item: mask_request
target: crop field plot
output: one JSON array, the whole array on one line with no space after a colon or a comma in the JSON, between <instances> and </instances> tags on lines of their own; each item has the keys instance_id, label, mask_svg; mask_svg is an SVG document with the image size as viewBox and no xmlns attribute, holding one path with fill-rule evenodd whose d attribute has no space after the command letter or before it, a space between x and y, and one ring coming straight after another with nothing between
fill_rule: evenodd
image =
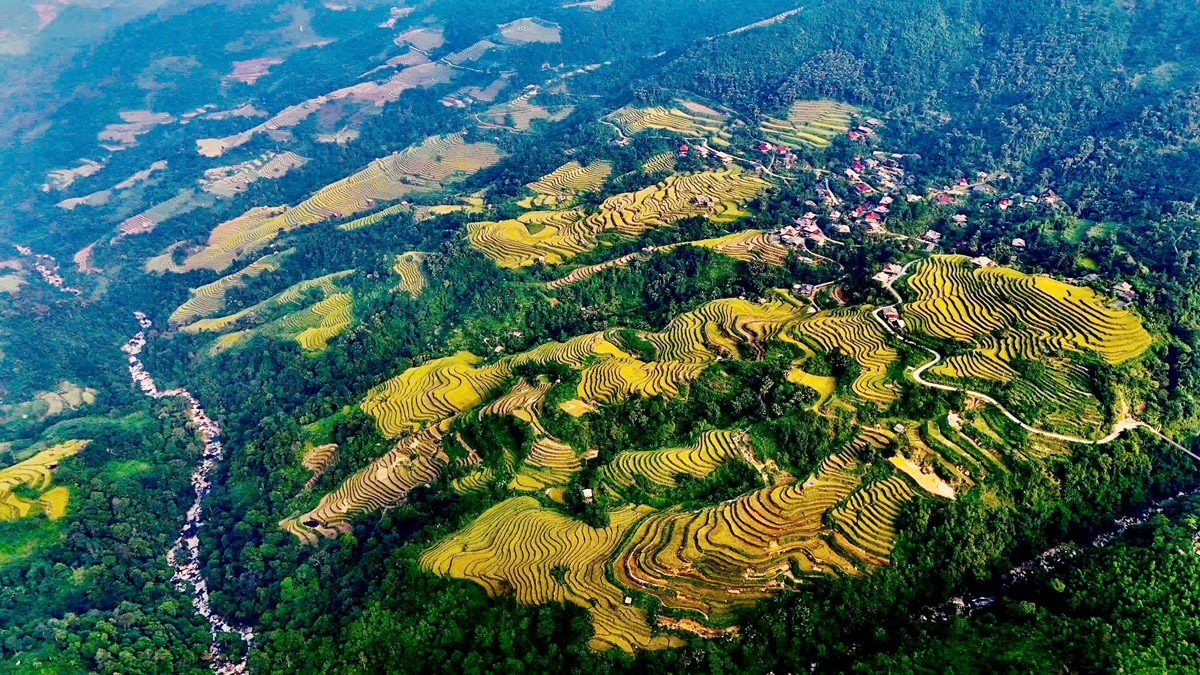
<instances>
[{"instance_id":1,"label":"crop field plot","mask_svg":"<svg viewBox=\"0 0 1200 675\"><path fill-rule=\"evenodd\" d=\"M585 167L576 162L572 161L526 186L536 194L517 203L521 206L527 208L552 206L569 201L578 195L599 189L612 171L612 163L605 161L594 161Z\"/></svg>"},{"instance_id":2,"label":"crop field plot","mask_svg":"<svg viewBox=\"0 0 1200 675\"><path fill-rule=\"evenodd\" d=\"M426 254L420 252L410 251L398 256L391 270L400 277L399 289L415 299L424 288L427 282L424 270L424 262Z\"/></svg>"},{"instance_id":3,"label":"crop field plot","mask_svg":"<svg viewBox=\"0 0 1200 675\"><path fill-rule=\"evenodd\" d=\"M767 233L760 230L748 229L713 238L680 243L660 247L655 250L669 250L677 246L687 245L711 249L715 251L739 260L748 261L756 260L775 266L783 265L788 254L788 249L771 238Z\"/></svg>"},{"instance_id":4,"label":"crop field plot","mask_svg":"<svg viewBox=\"0 0 1200 675\"><path fill-rule=\"evenodd\" d=\"M1090 289L1071 285L1044 277L1032 277L1007 268L975 269L965 256L935 256L918 264L907 282L917 298L903 305L904 316L917 329L938 337L977 343L993 357L993 365L983 370L997 376L1003 374L994 361L1007 361L1017 355L1033 359L1055 350L1092 350L1109 363L1120 363L1139 356L1150 344L1151 338L1136 315L1124 310L1112 309ZM998 332L1003 338L986 340Z\"/></svg>"},{"instance_id":5,"label":"crop field plot","mask_svg":"<svg viewBox=\"0 0 1200 675\"><path fill-rule=\"evenodd\" d=\"M279 269L285 258L293 251L290 249L262 257L242 269L203 286L190 290L191 297L177 308L169 317L170 323L174 325L184 324L217 313L224 308L225 296L228 291L242 285L245 279L251 278Z\"/></svg>"},{"instance_id":6,"label":"crop field plot","mask_svg":"<svg viewBox=\"0 0 1200 675\"><path fill-rule=\"evenodd\" d=\"M69 495L68 489L64 487L51 487L52 473L60 461L81 451L90 442L86 440L69 440L47 448L16 464L0 470L0 521L10 521L36 514L43 514L53 520L61 517L65 512ZM35 499L13 493L19 487L39 492Z\"/></svg>"},{"instance_id":7,"label":"crop field plot","mask_svg":"<svg viewBox=\"0 0 1200 675\"><path fill-rule=\"evenodd\" d=\"M666 172L670 172L674 170L676 165L676 155L671 152L665 152L654 156L643 162L641 166L642 170L648 173Z\"/></svg>"},{"instance_id":8,"label":"crop field plot","mask_svg":"<svg viewBox=\"0 0 1200 675\"><path fill-rule=\"evenodd\" d=\"M262 323L281 311L298 306L309 295L317 292L327 297L338 292L339 281L352 274L355 270L346 270L299 282L281 292L251 306L229 315L198 320L181 328L183 333L221 332L234 327L247 327Z\"/></svg>"},{"instance_id":9,"label":"crop field plot","mask_svg":"<svg viewBox=\"0 0 1200 675\"><path fill-rule=\"evenodd\" d=\"M887 380L887 368L899 355L886 343L886 336L882 329L865 310L839 309L822 312L798 324L795 332L817 344L826 352L840 349L860 365L861 373L851 384L852 392L866 401L885 406L897 397Z\"/></svg>"},{"instance_id":10,"label":"crop field plot","mask_svg":"<svg viewBox=\"0 0 1200 675\"><path fill-rule=\"evenodd\" d=\"M805 147L820 149L828 146L832 139L847 132L857 109L851 105L830 100L817 100L813 101L797 101L792 104L785 120L768 117L762 122L761 129L767 140L775 144L796 148Z\"/></svg>"},{"instance_id":11,"label":"crop field plot","mask_svg":"<svg viewBox=\"0 0 1200 675\"><path fill-rule=\"evenodd\" d=\"M595 214L586 215L580 210L554 211L533 211L511 220L495 222L484 221L468 225L468 241L501 267L518 268L540 261L555 264L596 246L600 233L611 232L634 238L650 228L668 226L680 219L695 216L705 216L717 222L730 222L744 215L741 206L765 190L768 184L757 177L746 175L734 168L683 175L674 175L655 185L633 192L622 193L606 199Z\"/></svg>"},{"instance_id":12,"label":"crop field plot","mask_svg":"<svg viewBox=\"0 0 1200 675\"><path fill-rule=\"evenodd\" d=\"M522 45L532 43L556 43L561 42L561 28L556 24L533 17L526 17L498 26L499 33L505 41L515 45Z\"/></svg>"},{"instance_id":13,"label":"crop field plot","mask_svg":"<svg viewBox=\"0 0 1200 675\"><path fill-rule=\"evenodd\" d=\"M557 107L553 109L532 102L535 93L528 92L510 101L492 106L475 117L482 128L498 128L516 131L527 131L534 120L560 121L570 115L575 107L569 105Z\"/></svg>"},{"instance_id":14,"label":"crop field plot","mask_svg":"<svg viewBox=\"0 0 1200 675\"><path fill-rule=\"evenodd\" d=\"M332 537L351 531L351 520L356 516L384 509L403 502L413 487L434 482L448 459L442 450L442 439L452 418L447 418L439 423L399 438L393 448L350 477L337 489L321 498L316 507L305 513L279 521L280 528L297 536L304 543L315 543L319 536Z\"/></svg>"},{"instance_id":15,"label":"crop field plot","mask_svg":"<svg viewBox=\"0 0 1200 675\"><path fill-rule=\"evenodd\" d=\"M707 136L725 140L729 135L723 128L729 116L697 102L676 99L671 106L635 107L629 106L621 108L608 115L605 119L618 126L627 134L635 134L648 130L660 130L688 136Z\"/></svg>"},{"instance_id":16,"label":"crop field plot","mask_svg":"<svg viewBox=\"0 0 1200 675\"><path fill-rule=\"evenodd\" d=\"M697 442L687 447L662 449L650 451L624 451L617 454L610 463L600 469L602 483L616 492L635 485L635 476L640 475L656 486L675 487L677 475L686 474L698 478L703 478L726 462L745 457L746 449L739 447L739 439L735 433L722 430L711 430L703 433Z\"/></svg>"},{"instance_id":17,"label":"crop field plot","mask_svg":"<svg viewBox=\"0 0 1200 675\"><path fill-rule=\"evenodd\" d=\"M221 224L214 230L204 248L188 257L182 270L204 268L222 270L237 256L264 247L281 233L300 227L343 217L374 208L377 202L398 200L408 195L432 192L495 163L501 156L497 146L486 142L472 143L465 141L461 134L428 137L419 144L372 162L368 167L348 177L324 187L294 207L256 207L241 216Z\"/></svg>"},{"instance_id":18,"label":"crop field plot","mask_svg":"<svg viewBox=\"0 0 1200 675\"><path fill-rule=\"evenodd\" d=\"M311 489L320 476L337 463L339 458L338 445L334 443L328 443L308 448L304 453L300 464L313 474L305 485L306 489Z\"/></svg>"},{"instance_id":19,"label":"crop field plot","mask_svg":"<svg viewBox=\"0 0 1200 675\"><path fill-rule=\"evenodd\" d=\"M505 361L490 365L474 367L481 359L467 352L460 352L452 356L436 359L414 367L370 390L360 405L363 411L372 416L385 436L394 437L420 429L423 425L445 419L478 405L498 387L510 374L511 366Z\"/></svg>"},{"instance_id":20,"label":"crop field plot","mask_svg":"<svg viewBox=\"0 0 1200 675\"><path fill-rule=\"evenodd\" d=\"M471 580L483 586L492 596L512 596L522 604L571 603L590 610L594 634L590 644L595 649L619 648L629 651L682 645L678 638L652 635L643 610L624 603L624 591L606 578L605 565L632 525L649 510L645 507L626 507L610 512L609 526L597 529L540 506L532 497L515 497L492 507L461 531L439 542L420 557L421 567L438 575Z\"/></svg>"}]
</instances>

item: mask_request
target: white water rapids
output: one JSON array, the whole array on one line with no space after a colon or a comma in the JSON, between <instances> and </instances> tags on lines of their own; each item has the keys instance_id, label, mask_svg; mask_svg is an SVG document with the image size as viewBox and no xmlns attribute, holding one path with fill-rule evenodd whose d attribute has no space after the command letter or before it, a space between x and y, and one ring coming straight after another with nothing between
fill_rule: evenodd
<instances>
[{"instance_id":1,"label":"white water rapids","mask_svg":"<svg viewBox=\"0 0 1200 675\"><path fill-rule=\"evenodd\" d=\"M174 544L167 554L167 560L173 570L172 579L179 590L191 596L194 610L207 621L212 639L209 650L211 668L218 675L233 675L247 672L245 659L234 661L223 654L218 638L221 632L236 632L249 647L254 637L251 629L233 626L210 608L206 579L200 570L198 559L199 548L198 529L203 526L202 503L211 488L211 475L223 456L219 426L207 416L196 398L186 389L159 390L139 359L139 355L146 343L146 332L153 323L140 311L134 313L141 329L121 349L127 354L131 377L144 393L153 398L178 397L186 402L188 420L199 434L203 443L202 460L190 477L196 498L187 512L186 520Z\"/></svg>"}]
</instances>

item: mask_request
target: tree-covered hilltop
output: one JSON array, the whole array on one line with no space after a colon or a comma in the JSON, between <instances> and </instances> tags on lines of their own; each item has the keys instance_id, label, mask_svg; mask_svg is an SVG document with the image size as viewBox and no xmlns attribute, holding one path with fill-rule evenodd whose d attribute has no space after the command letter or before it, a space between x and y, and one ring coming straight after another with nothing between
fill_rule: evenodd
<instances>
[{"instance_id":1,"label":"tree-covered hilltop","mask_svg":"<svg viewBox=\"0 0 1200 675\"><path fill-rule=\"evenodd\" d=\"M1196 248L1200 245L1196 122L1199 13L1192 3L859 1L800 8L778 1L623 0L587 2L430 0L393 8L389 3L200 4L125 22L69 67L39 48L11 62L49 76L2 105L26 111L0 127L7 216L0 216L0 668L11 672L202 672L244 662L249 672L1037 672L1195 669L1194 626L1184 615L1196 578L1194 497L1077 555L1056 555L1197 484ZM1055 569L1014 580L1008 571L1049 552ZM213 483L199 491L204 525L191 528L197 465ZM181 531L194 548L194 567L168 555ZM205 620L212 612L254 633L250 641ZM988 606L952 617L959 597Z\"/></svg>"}]
</instances>

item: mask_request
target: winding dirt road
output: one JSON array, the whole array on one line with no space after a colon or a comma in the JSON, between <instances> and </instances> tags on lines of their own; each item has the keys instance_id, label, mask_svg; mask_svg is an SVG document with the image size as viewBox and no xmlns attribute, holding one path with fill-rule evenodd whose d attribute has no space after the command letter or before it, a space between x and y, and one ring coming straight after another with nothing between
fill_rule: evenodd
<instances>
[{"instance_id":1,"label":"winding dirt road","mask_svg":"<svg viewBox=\"0 0 1200 675\"><path fill-rule=\"evenodd\" d=\"M880 307L870 314L884 330L906 344L924 350L932 356L931 360L913 370L911 374L914 381L923 386L946 391L961 391L967 395L977 398L996 407L1000 413L1029 433L1066 442L1088 445L1104 445L1116 440L1124 431L1140 427L1159 437L1177 449L1200 462L1200 457L1180 444L1165 436L1158 430L1143 422L1126 415L1115 423L1110 433L1099 440L1090 440L1040 429L1031 425L1020 419L994 398L983 393L964 388L926 380L922 375L925 371L941 362L943 356L935 350L908 339L895 330L881 315L884 309ZM893 295L899 305L903 303L903 298L891 285L906 274L914 261L906 264L895 278L883 287Z\"/></svg>"}]
</instances>

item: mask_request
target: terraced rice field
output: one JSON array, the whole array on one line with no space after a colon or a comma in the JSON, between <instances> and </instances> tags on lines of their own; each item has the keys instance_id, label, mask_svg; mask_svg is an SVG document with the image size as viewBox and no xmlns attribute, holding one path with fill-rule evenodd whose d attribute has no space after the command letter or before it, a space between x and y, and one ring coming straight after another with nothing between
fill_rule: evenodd
<instances>
[{"instance_id":1,"label":"terraced rice field","mask_svg":"<svg viewBox=\"0 0 1200 675\"><path fill-rule=\"evenodd\" d=\"M425 253L410 251L398 256L392 269L400 278L399 289L415 299L424 288L427 282L424 270Z\"/></svg>"},{"instance_id":2,"label":"terraced rice field","mask_svg":"<svg viewBox=\"0 0 1200 675\"><path fill-rule=\"evenodd\" d=\"M296 328L303 326L301 330L295 333L294 338L304 350L319 351L325 349L328 341L349 327L352 319L350 294L339 293L330 296L299 312L289 315L282 320L281 328L289 333Z\"/></svg>"},{"instance_id":3,"label":"terraced rice field","mask_svg":"<svg viewBox=\"0 0 1200 675\"><path fill-rule=\"evenodd\" d=\"M533 442L526 457L517 465L511 456L506 455L509 471L513 473L513 478L508 487L517 491L540 492L551 486L565 486L582 466L579 456L571 446L550 435L542 425L538 417L542 412L545 397L552 384L544 378L534 385L521 378L508 393L480 409L479 415L511 415L528 423L533 435ZM475 489L479 483L491 480L492 472L490 467L484 467L460 481L460 487L466 490ZM596 334L600 339L592 341L594 350L607 343L602 334ZM556 356L571 347L563 345L550 356Z\"/></svg>"},{"instance_id":4,"label":"terraced rice field","mask_svg":"<svg viewBox=\"0 0 1200 675\"><path fill-rule=\"evenodd\" d=\"M642 170L648 173L666 172L670 172L674 170L676 165L676 157L674 153L670 152L665 152L654 156L644 162L641 166Z\"/></svg>"},{"instance_id":5,"label":"terraced rice field","mask_svg":"<svg viewBox=\"0 0 1200 675\"><path fill-rule=\"evenodd\" d=\"M507 361L475 368L480 358L466 352L460 352L453 356L436 359L414 367L370 390L360 405L363 411L372 416L385 436L392 437L419 430L423 425L446 419L479 404L509 376L512 368Z\"/></svg>"},{"instance_id":6,"label":"terraced rice field","mask_svg":"<svg viewBox=\"0 0 1200 675\"><path fill-rule=\"evenodd\" d=\"M789 334L803 317L795 306L778 300L760 304L734 299L712 301L694 311L678 316L661 332L641 335L657 349L658 360L646 363L629 356L611 358L586 368L582 372L577 395L586 402L617 403L633 396L678 396L683 386L694 379L708 366L720 358L756 354L762 342L773 339L794 340Z\"/></svg>"},{"instance_id":7,"label":"terraced rice field","mask_svg":"<svg viewBox=\"0 0 1200 675\"><path fill-rule=\"evenodd\" d=\"M534 120L560 121L570 115L574 111L574 106L564 106L552 112L549 108L530 102L534 95L531 91L522 95L511 101L495 105L489 108L484 112L475 117L483 128L501 128L519 131L527 131Z\"/></svg>"},{"instance_id":8,"label":"terraced rice field","mask_svg":"<svg viewBox=\"0 0 1200 675\"><path fill-rule=\"evenodd\" d=\"M757 260L773 265L782 265L788 253L786 248L772 240L768 234L758 230L744 230L720 237L655 247L653 251L667 251L679 246L688 245L708 248L737 259L746 261ZM636 260L643 259L644 255L640 253L632 253L615 259L592 265L577 268L564 276L545 284L545 289L553 291L584 280L606 269L626 267Z\"/></svg>"},{"instance_id":9,"label":"terraced rice field","mask_svg":"<svg viewBox=\"0 0 1200 675\"><path fill-rule=\"evenodd\" d=\"M855 492L845 504L833 510L832 515L837 527L853 544L869 554L865 559L876 564L885 564L896 539L895 525L902 505L916 496L908 481L899 476L894 475L884 480L873 483Z\"/></svg>"},{"instance_id":10,"label":"terraced rice field","mask_svg":"<svg viewBox=\"0 0 1200 675\"><path fill-rule=\"evenodd\" d=\"M888 346L883 330L870 316L866 310L850 309L839 309L821 312L799 324L795 333L812 341L826 351L839 348L860 365L861 373L851 384L852 392L864 399L886 407L897 395L887 383L887 368L898 356L894 349Z\"/></svg>"},{"instance_id":11,"label":"terraced rice field","mask_svg":"<svg viewBox=\"0 0 1200 675\"><path fill-rule=\"evenodd\" d=\"M739 260L748 261L756 260L775 266L783 265L788 254L788 248L773 240L769 234L760 230L748 229L709 239L686 242L660 247L655 250L669 250L677 246L686 245L707 248Z\"/></svg>"},{"instance_id":12,"label":"terraced rice field","mask_svg":"<svg viewBox=\"0 0 1200 675\"><path fill-rule=\"evenodd\" d=\"M792 104L786 118L782 120L768 117L761 123L761 130L769 142L779 145L796 148L805 147L820 149L828 146L833 138L847 132L851 123L851 119L857 110L854 106L830 100L817 100L815 101L797 101Z\"/></svg>"},{"instance_id":13,"label":"terraced rice field","mask_svg":"<svg viewBox=\"0 0 1200 675\"><path fill-rule=\"evenodd\" d=\"M535 193L534 197L523 200L518 204L526 208L552 206L568 201L581 194L594 191L600 188L612 171L612 163L598 159L585 167L574 161L567 163L538 180L526 186Z\"/></svg>"},{"instance_id":14,"label":"terraced rice field","mask_svg":"<svg viewBox=\"0 0 1200 675\"><path fill-rule=\"evenodd\" d=\"M379 223L389 216L404 212L409 212L413 210L413 206L402 204L396 204L378 210L368 215L339 224L336 228L342 231L353 231Z\"/></svg>"},{"instance_id":15,"label":"terraced rice field","mask_svg":"<svg viewBox=\"0 0 1200 675\"><path fill-rule=\"evenodd\" d=\"M872 435L865 435L840 452L825 459L818 472L802 483L789 477L731 501L692 511L667 511L654 513L640 522L612 563L613 574L621 585L657 596L666 607L694 612L705 620L721 624L731 619L733 612L810 577L828 575L857 575L887 561L864 551L856 537L861 534L875 541L885 537L867 527L848 536L824 527L821 516L860 491L860 452L867 445L881 442ZM893 521L879 519L878 524L890 527Z\"/></svg>"},{"instance_id":16,"label":"terraced rice field","mask_svg":"<svg viewBox=\"0 0 1200 675\"><path fill-rule=\"evenodd\" d=\"M497 146L487 142L467 143L461 134L431 137L402 151L374 161L366 168L348 177L324 187L294 207L257 207L215 229L204 248L190 256L181 268L188 270L202 268L224 270L236 256L265 246L281 233L300 227L343 217L374 208L378 201L398 200L408 195L432 192L497 162L502 157Z\"/></svg>"},{"instance_id":17,"label":"terraced rice field","mask_svg":"<svg viewBox=\"0 0 1200 675\"><path fill-rule=\"evenodd\" d=\"M310 511L280 521L281 528L297 536L304 543L315 543L319 536L332 537L351 531L351 520L356 516L384 509L403 502L414 487L434 481L449 459L442 450L442 439L453 418L449 418L414 433L399 438L393 448L350 477L336 490L322 497L317 506Z\"/></svg>"},{"instance_id":18,"label":"terraced rice field","mask_svg":"<svg viewBox=\"0 0 1200 675\"><path fill-rule=\"evenodd\" d=\"M556 43L561 42L561 28L556 24L536 18L526 17L498 26L499 32L505 41L517 45L533 43Z\"/></svg>"},{"instance_id":19,"label":"terraced rice field","mask_svg":"<svg viewBox=\"0 0 1200 675\"><path fill-rule=\"evenodd\" d=\"M302 457L301 464L304 468L312 472L312 475L304 487L309 490L327 470L337 463L339 458L338 445L334 443L328 443L308 448Z\"/></svg>"},{"instance_id":20,"label":"terraced rice field","mask_svg":"<svg viewBox=\"0 0 1200 675\"><path fill-rule=\"evenodd\" d=\"M482 58L487 52L502 46L485 39L477 42L460 51L447 55L443 60L447 63L457 66L466 63L475 61Z\"/></svg>"},{"instance_id":21,"label":"terraced rice field","mask_svg":"<svg viewBox=\"0 0 1200 675\"><path fill-rule=\"evenodd\" d=\"M27 459L0 470L0 521L11 521L41 512L51 519L57 519L65 513L69 492L65 487L50 488L52 473L62 459L76 454L89 444L88 440L69 440L47 448ZM41 492L35 500L13 494L13 489L20 486Z\"/></svg>"},{"instance_id":22,"label":"terraced rice field","mask_svg":"<svg viewBox=\"0 0 1200 675\"><path fill-rule=\"evenodd\" d=\"M622 268L643 257L640 253L632 253L609 261L593 265L580 267L561 277L546 284L545 289L553 291L584 280L604 270L614 268Z\"/></svg>"},{"instance_id":23,"label":"terraced rice field","mask_svg":"<svg viewBox=\"0 0 1200 675\"><path fill-rule=\"evenodd\" d=\"M650 107L622 107L604 118L618 126L627 134L632 135L650 129L666 131L687 136L705 136L725 139L729 134L722 129L729 116L701 104L677 99L671 107L656 106Z\"/></svg>"},{"instance_id":24,"label":"terraced rice field","mask_svg":"<svg viewBox=\"0 0 1200 675\"><path fill-rule=\"evenodd\" d=\"M607 403L618 403L634 396L651 397L662 395L671 398L677 397L685 384L695 379L706 367L704 363L658 362L645 362L635 359L612 359L584 369L578 389L580 397L588 401Z\"/></svg>"},{"instance_id":25,"label":"terraced rice field","mask_svg":"<svg viewBox=\"0 0 1200 675\"><path fill-rule=\"evenodd\" d=\"M300 304L313 290L318 290L327 297L338 292L339 287L338 282L352 274L355 270L345 270L316 278L302 281L267 299L229 315L198 320L181 328L182 332L195 334L205 332L220 332L236 326L252 325L272 316L279 311Z\"/></svg>"},{"instance_id":26,"label":"terraced rice field","mask_svg":"<svg viewBox=\"0 0 1200 675\"><path fill-rule=\"evenodd\" d=\"M205 195L197 195L195 190L189 188L182 190L173 197L150 207L141 213L131 217L122 222L118 229L121 236L141 234L152 231L157 225L167 220L187 213L203 206L211 206L215 201L212 197Z\"/></svg>"},{"instance_id":27,"label":"terraced rice field","mask_svg":"<svg viewBox=\"0 0 1200 675\"><path fill-rule=\"evenodd\" d=\"M600 234L607 232L636 237L649 228L667 226L680 219L692 216L706 216L718 222L730 222L746 214L740 207L766 189L768 184L759 178L743 174L735 168L684 175L674 175L655 185L633 192L622 193L606 199L595 214L586 215L580 210L552 211L531 211L511 220L495 222L486 221L469 224L467 230L469 242L501 267L518 268L540 261L553 265L596 246Z\"/></svg>"},{"instance_id":28,"label":"terraced rice field","mask_svg":"<svg viewBox=\"0 0 1200 675\"><path fill-rule=\"evenodd\" d=\"M641 505L612 508L608 528L596 529L545 508L529 497L516 497L496 505L460 531L440 541L421 556L420 565L438 575L474 580L494 595L512 595L521 603L569 602L589 609L594 629L593 648L652 649L681 644L675 637L653 636L640 609L629 604L626 588L655 596L668 608L685 611L701 626L727 624L739 609L814 577L859 575L887 562L899 506L917 495L901 476L862 486L862 449L887 443L886 435L869 430L840 452L825 459L817 473L802 482L784 474L778 482L724 503L690 511L657 511ZM667 486L680 471L702 476L724 460L743 455L731 433L707 433L696 446L645 453L622 453L601 473L606 483L630 485L635 474ZM822 523L827 512L835 525L831 530Z\"/></svg>"},{"instance_id":29,"label":"terraced rice field","mask_svg":"<svg viewBox=\"0 0 1200 675\"><path fill-rule=\"evenodd\" d=\"M1000 379L1011 374L1003 363L1018 355L1034 358L1055 350L1093 350L1109 363L1120 363L1139 356L1150 344L1151 338L1136 315L1128 311L1112 309L1090 289L1071 285L1044 277L1028 276L1014 270L999 267L975 269L965 256L934 256L916 265L908 283L918 297L902 306L903 317L917 329L939 337L977 343L981 357L961 364L965 368L979 368L980 376ZM1004 337L997 339L991 334L998 330Z\"/></svg>"},{"instance_id":30,"label":"terraced rice field","mask_svg":"<svg viewBox=\"0 0 1200 675\"><path fill-rule=\"evenodd\" d=\"M219 312L224 306L225 295L230 290L243 284L244 280L277 270L293 249L283 251L263 256L246 267L234 273L225 276L215 281L191 290L191 297L177 308L169 317L170 324L181 325Z\"/></svg>"},{"instance_id":31,"label":"terraced rice field","mask_svg":"<svg viewBox=\"0 0 1200 675\"><path fill-rule=\"evenodd\" d=\"M650 451L624 451L617 454L610 463L601 468L599 473L603 484L611 490L619 492L636 484L635 475L641 475L655 485L663 487L675 487L677 475L685 474L702 479L727 462L737 460L745 456L748 451L740 446L741 440L736 433L722 430L712 430L703 433L697 442L687 447L661 449Z\"/></svg>"},{"instance_id":32,"label":"terraced rice field","mask_svg":"<svg viewBox=\"0 0 1200 675\"><path fill-rule=\"evenodd\" d=\"M422 554L419 565L437 575L473 580L494 596L512 596L522 604L571 603L590 610L594 634L589 644L595 649L621 648L626 651L661 648L683 644L678 638L652 635L643 610L624 603L624 592L605 577L605 566L630 528L649 511L647 507L623 507L611 512L608 527L594 528L545 508L531 497L514 497L486 511L463 530L443 540ZM556 568L566 570L561 584L551 572Z\"/></svg>"}]
</instances>

